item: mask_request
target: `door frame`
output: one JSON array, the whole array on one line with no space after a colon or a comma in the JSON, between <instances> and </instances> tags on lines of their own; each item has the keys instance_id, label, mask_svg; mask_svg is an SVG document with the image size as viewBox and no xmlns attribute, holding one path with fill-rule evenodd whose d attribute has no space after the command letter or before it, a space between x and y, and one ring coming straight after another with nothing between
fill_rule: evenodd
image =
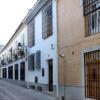
<instances>
[{"instance_id":1,"label":"door frame","mask_svg":"<svg viewBox=\"0 0 100 100\"><path fill-rule=\"evenodd\" d=\"M53 92L53 60L52 58L47 60L48 68L48 91ZM50 62L52 62L52 70L51 68L52 75L49 74L51 74L50 71ZM50 82L50 77L51 75L51 80L52 82Z\"/></svg>"}]
</instances>

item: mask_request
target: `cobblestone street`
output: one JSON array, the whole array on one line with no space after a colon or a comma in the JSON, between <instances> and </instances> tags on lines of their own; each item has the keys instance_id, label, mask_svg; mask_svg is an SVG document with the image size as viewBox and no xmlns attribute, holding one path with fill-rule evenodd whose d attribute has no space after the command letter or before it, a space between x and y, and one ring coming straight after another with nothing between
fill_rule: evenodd
<instances>
[{"instance_id":1,"label":"cobblestone street","mask_svg":"<svg viewBox=\"0 0 100 100\"><path fill-rule=\"evenodd\" d=\"M58 100L52 96L49 96L45 94L43 94L39 92L33 91L34 90L24 88L10 83L5 81L0 80L0 100Z\"/></svg>"}]
</instances>

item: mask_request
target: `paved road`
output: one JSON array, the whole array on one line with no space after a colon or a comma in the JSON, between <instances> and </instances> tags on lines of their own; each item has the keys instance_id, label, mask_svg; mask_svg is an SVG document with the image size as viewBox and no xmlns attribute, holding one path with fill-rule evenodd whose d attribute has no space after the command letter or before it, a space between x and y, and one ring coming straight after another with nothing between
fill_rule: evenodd
<instances>
[{"instance_id":1,"label":"paved road","mask_svg":"<svg viewBox=\"0 0 100 100\"><path fill-rule=\"evenodd\" d=\"M58 100L54 98L54 97L46 95L47 94L43 94L39 92L34 91L30 89L26 89L22 87L20 87L18 86L5 81L0 80L0 100Z\"/></svg>"}]
</instances>

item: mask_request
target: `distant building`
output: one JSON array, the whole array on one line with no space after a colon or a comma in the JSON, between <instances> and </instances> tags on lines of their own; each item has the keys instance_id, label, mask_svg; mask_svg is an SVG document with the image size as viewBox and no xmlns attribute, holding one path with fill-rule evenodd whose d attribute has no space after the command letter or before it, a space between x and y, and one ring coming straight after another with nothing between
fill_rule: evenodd
<instances>
[{"instance_id":1,"label":"distant building","mask_svg":"<svg viewBox=\"0 0 100 100\"><path fill-rule=\"evenodd\" d=\"M25 81L26 83L27 79L27 76L25 76L29 74L26 73L27 67L28 69L27 64L27 58L26 60L27 54L27 34L26 25L22 22L17 29L14 34L8 42L1 51L0 54L0 77L4 79L8 79L9 81L14 80L11 82L16 81L17 85L18 84L19 80L21 85L21 81Z\"/></svg>"}]
</instances>

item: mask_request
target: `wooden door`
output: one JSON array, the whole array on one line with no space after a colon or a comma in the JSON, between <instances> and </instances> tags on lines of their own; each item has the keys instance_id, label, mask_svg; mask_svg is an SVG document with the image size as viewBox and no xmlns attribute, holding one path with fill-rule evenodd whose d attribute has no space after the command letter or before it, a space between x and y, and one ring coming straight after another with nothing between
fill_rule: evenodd
<instances>
[{"instance_id":1,"label":"wooden door","mask_svg":"<svg viewBox=\"0 0 100 100\"><path fill-rule=\"evenodd\" d=\"M52 60L48 60L48 73L49 71L48 75L49 79L48 78L49 82L49 88L48 86L49 90L49 91L53 91L53 60L51 59Z\"/></svg>"}]
</instances>

